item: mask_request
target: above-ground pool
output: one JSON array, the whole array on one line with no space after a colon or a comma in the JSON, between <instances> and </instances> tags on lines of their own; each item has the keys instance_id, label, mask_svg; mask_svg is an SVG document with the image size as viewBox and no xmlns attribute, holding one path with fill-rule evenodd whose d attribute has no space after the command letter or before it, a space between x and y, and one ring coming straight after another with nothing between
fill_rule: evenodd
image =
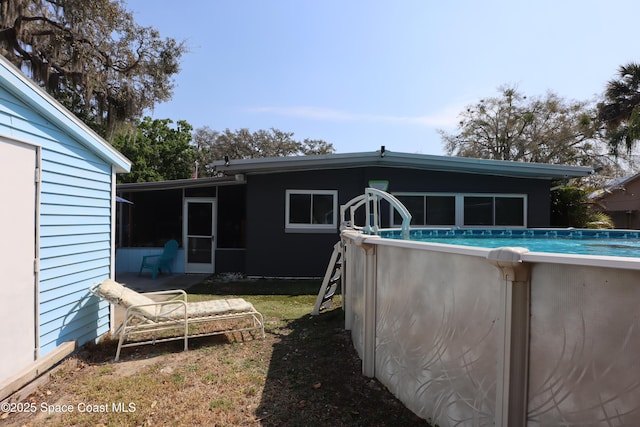
<instances>
[{"instance_id":1,"label":"above-ground pool","mask_svg":"<svg viewBox=\"0 0 640 427\"><path fill-rule=\"evenodd\" d=\"M348 219L341 233L343 302L346 329L351 331L352 344L362 360L363 374L376 378L416 414L438 426L587 426L591 427L640 426L640 232L635 230L439 228L410 229L410 212L391 195L371 188L341 208L341 217ZM377 200L385 198L402 217L402 230L380 229ZM354 228L354 211L364 205L367 224Z\"/></svg>"},{"instance_id":2,"label":"above-ground pool","mask_svg":"<svg viewBox=\"0 0 640 427\"><path fill-rule=\"evenodd\" d=\"M375 377L410 409L436 426L514 426L541 427L550 425L605 427L640 424L640 233L630 230L536 229L410 229L406 240L400 230L379 230L376 236L355 229L341 232L345 261L343 296L346 328L350 330L354 347L362 360L363 374Z\"/></svg>"},{"instance_id":3,"label":"above-ground pool","mask_svg":"<svg viewBox=\"0 0 640 427\"><path fill-rule=\"evenodd\" d=\"M545 229L411 229L410 234L410 240L437 243L491 248L508 247L523 247L533 252L539 252L592 255L631 257L640 257L640 232L625 230ZM398 239L402 238L400 230L385 230L380 232L381 237Z\"/></svg>"}]
</instances>

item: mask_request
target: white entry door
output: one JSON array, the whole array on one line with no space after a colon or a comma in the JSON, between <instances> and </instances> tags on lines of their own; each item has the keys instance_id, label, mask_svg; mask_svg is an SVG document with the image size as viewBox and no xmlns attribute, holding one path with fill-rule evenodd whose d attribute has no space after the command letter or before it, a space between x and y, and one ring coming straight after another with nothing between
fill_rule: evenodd
<instances>
[{"instance_id":1,"label":"white entry door","mask_svg":"<svg viewBox=\"0 0 640 427\"><path fill-rule=\"evenodd\" d=\"M215 198L185 198L183 213L183 234L185 237L184 245L185 253L185 273L214 273L215 269L215 248L216 244L215 237L216 223L215 218L216 208Z\"/></svg>"},{"instance_id":2,"label":"white entry door","mask_svg":"<svg viewBox=\"0 0 640 427\"><path fill-rule=\"evenodd\" d=\"M0 387L3 381L27 367L36 359L36 318L35 314L36 292L36 279L34 263L36 258L36 214L37 186L36 182L37 148L28 145L0 140L0 157L2 165L0 172L0 237L0 333L3 343L0 353Z\"/></svg>"}]
</instances>

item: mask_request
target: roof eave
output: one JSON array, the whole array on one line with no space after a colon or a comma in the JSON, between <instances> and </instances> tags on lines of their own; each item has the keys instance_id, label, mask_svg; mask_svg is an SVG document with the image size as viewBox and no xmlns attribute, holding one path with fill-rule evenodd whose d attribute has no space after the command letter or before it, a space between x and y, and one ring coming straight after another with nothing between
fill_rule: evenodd
<instances>
[{"instance_id":1,"label":"roof eave","mask_svg":"<svg viewBox=\"0 0 640 427\"><path fill-rule=\"evenodd\" d=\"M213 166L220 172L227 173L271 173L306 170L371 166L414 168L464 173L475 173L505 176L547 179L561 179L587 176L593 173L593 169L586 167L514 162L456 157L387 152L383 155L378 152L366 152L311 156L295 156L275 158L247 159L214 162Z\"/></svg>"},{"instance_id":2,"label":"roof eave","mask_svg":"<svg viewBox=\"0 0 640 427\"><path fill-rule=\"evenodd\" d=\"M180 179L165 181L150 182L130 183L117 184L117 191L130 192L153 190L165 190L185 188L206 187L214 185L220 185L241 184L244 182L235 176L225 176L221 177L216 177Z\"/></svg>"}]
</instances>

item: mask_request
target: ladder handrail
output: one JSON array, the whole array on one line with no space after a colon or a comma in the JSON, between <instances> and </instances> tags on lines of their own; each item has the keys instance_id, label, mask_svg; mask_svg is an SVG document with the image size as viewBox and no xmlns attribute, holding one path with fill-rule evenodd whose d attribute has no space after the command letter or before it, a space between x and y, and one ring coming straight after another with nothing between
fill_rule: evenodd
<instances>
[{"instance_id":1,"label":"ladder handrail","mask_svg":"<svg viewBox=\"0 0 640 427\"><path fill-rule=\"evenodd\" d=\"M364 204L366 209L366 217L364 231L371 234L377 234L380 227L378 207L378 203L380 199L386 200L398 212L402 219L402 236L408 239L411 219L412 217L407 208L394 196L384 191L375 188L367 187L364 194L355 197L345 204L340 207L341 222L347 222L345 215L349 208L349 219L351 228L355 228L354 215L355 211ZM373 214L371 211L373 206Z\"/></svg>"},{"instance_id":2,"label":"ladder handrail","mask_svg":"<svg viewBox=\"0 0 640 427\"><path fill-rule=\"evenodd\" d=\"M345 204L340 206L340 214L341 224L347 227L351 228L355 228L354 215L356 210L366 202L364 194L355 197ZM347 213L347 209L349 209L349 219L344 215ZM344 225L348 223L350 225Z\"/></svg>"}]
</instances>

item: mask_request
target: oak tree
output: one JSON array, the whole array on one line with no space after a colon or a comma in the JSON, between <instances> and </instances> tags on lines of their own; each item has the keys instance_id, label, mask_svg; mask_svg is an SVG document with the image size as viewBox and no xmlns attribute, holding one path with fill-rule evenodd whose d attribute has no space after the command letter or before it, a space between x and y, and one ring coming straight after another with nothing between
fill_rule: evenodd
<instances>
[{"instance_id":1,"label":"oak tree","mask_svg":"<svg viewBox=\"0 0 640 427\"><path fill-rule=\"evenodd\" d=\"M108 139L112 137L120 125L135 122L141 118L145 109L152 108L154 104L171 98L174 85L172 78L179 70L179 60L186 50L184 43L170 38L163 39L155 28L136 25L132 15L120 0L0 0L0 53L21 69L82 120Z\"/></svg>"},{"instance_id":2,"label":"oak tree","mask_svg":"<svg viewBox=\"0 0 640 427\"><path fill-rule=\"evenodd\" d=\"M333 145L322 140L308 139L302 141L294 140L294 132L286 132L272 128L268 130L260 130L252 132L245 128L233 131L226 129L220 132L206 126L196 130L193 136L193 143L199 163L203 167L199 169L202 176L209 175L214 172L206 167L215 160L222 160L226 156L230 159L239 159L319 154L329 154L334 152Z\"/></svg>"},{"instance_id":3,"label":"oak tree","mask_svg":"<svg viewBox=\"0 0 640 427\"><path fill-rule=\"evenodd\" d=\"M551 91L541 97L528 98L514 87L507 86L500 88L500 96L483 99L474 105L470 105L460 115L460 121L455 133L440 132L445 145L445 151L450 155L500 160L591 166L595 163L607 162L606 149L598 138L598 121L593 119L596 114L587 102L567 101Z\"/></svg>"}]
</instances>

